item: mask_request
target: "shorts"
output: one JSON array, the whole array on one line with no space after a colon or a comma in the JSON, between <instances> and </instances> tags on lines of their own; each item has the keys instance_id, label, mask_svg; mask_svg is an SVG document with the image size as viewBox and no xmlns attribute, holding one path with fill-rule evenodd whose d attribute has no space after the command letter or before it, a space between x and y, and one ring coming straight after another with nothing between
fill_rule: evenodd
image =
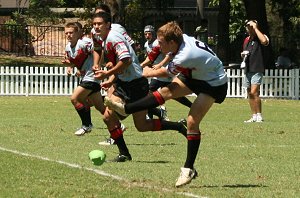
<instances>
[{"instance_id":1,"label":"shorts","mask_svg":"<svg viewBox=\"0 0 300 198\"><path fill-rule=\"evenodd\" d=\"M80 86L84 88L92 91L89 95L93 94L94 93L99 92L101 89L101 87L99 83L88 81L81 81L79 85Z\"/></svg>"},{"instance_id":2,"label":"shorts","mask_svg":"<svg viewBox=\"0 0 300 198\"><path fill-rule=\"evenodd\" d=\"M212 86L205 81L201 80L192 79L188 78L183 75L179 74L178 77L191 91L197 95L198 95L201 93L207 94L215 99L215 103L221 103L225 100L227 93L227 88L228 86L226 82L225 84L218 86Z\"/></svg>"},{"instance_id":3,"label":"shorts","mask_svg":"<svg viewBox=\"0 0 300 198\"><path fill-rule=\"evenodd\" d=\"M260 85L262 82L263 77L263 73L259 72L249 72L245 74L244 83L244 87L248 88L252 85Z\"/></svg>"},{"instance_id":4,"label":"shorts","mask_svg":"<svg viewBox=\"0 0 300 198\"><path fill-rule=\"evenodd\" d=\"M125 103L131 103L136 101L148 95L149 91L149 87L147 78L143 77L127 82L122 81L118 79L115 84L115 89L113 93L114 95L119 97L125 101Z\"/></svg>"},{"instance_id":5,"label":"shorts","mask_svg":"<svg viewBox=\"0 0 300 198\"><path fill-rule=\"evenodd\" d=\"M151 79L149 86L149 90L152 92L156 91L160 88L165 87L172 82L161 81L156 79Z\"/></svg>"}]
</instances>

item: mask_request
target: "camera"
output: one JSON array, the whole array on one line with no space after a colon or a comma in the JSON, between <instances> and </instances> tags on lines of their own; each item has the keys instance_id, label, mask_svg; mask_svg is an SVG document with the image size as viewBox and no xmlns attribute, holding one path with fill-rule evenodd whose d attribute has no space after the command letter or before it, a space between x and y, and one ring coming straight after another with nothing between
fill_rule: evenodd
<instances>
[{"instance_id":1,"label":"camera","mask_svg":"<svg viewBox=\"0 0 300 198\"><path fill-rule=\"evenodd\" d=\"M251 53L247 50L246 50L242 52L241 55L243 59L240 67L242 69L246 67L246 61L250 54Z\"/></svg>"}]
</instances>

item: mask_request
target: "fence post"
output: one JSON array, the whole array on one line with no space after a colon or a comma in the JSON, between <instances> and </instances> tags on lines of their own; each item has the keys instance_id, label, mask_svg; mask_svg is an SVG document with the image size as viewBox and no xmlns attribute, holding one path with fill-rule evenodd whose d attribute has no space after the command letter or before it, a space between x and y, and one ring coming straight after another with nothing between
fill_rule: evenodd
<instances>
[{"instance_id":1,"label":"fence post","mask_svg":"<svg viewBox=\"0 0 300 198\"><path fill-rule=\"evenodd\" d=\"M26 74L25 81L25 96L28 97L29 95L29 66L26 66L25 69L25 76Z\"/></svg>"},{"instance_id":2,"label":"fence post","mask_svg":"<svg viewBox=\"0 0 300 198\"><path fill-rule=\"evenodd\" d=\"M299 84L299 77L300 79L299 74L299 69L294 69L295 73L295 79L294 77L295 81L294 85L295 87L295 99L298 100L299 100L299 87L300 89Z\"/></svg>"}]
</instances>

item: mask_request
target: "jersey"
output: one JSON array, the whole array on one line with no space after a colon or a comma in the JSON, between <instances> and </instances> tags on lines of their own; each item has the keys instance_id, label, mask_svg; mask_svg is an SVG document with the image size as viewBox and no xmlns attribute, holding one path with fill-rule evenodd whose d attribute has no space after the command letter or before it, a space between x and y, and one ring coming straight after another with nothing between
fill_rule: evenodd
<instances>
[{"instance_id":1,"label":"jersey","mask_svg":"<svg viewBox=\"0 0 300 198\"><path fill-rule=\"evenodd\" d=\"M213 51L204 43L192 37L183 34L183 41L179 48L178 52L175 54L173 54L173 59L167 66L167 70L170 75L176 75L179 73L183 74L187 78L205 81L212 86L219 86L227 83L227 75L224 69L223 64Z\"/></svg>"},{"instance_id":2,"label":"jersey","mask_svg":"<svg viewBox=\"0 0 300 198\"><path fill-rule=\"evenodd\" d=\"M262 45L257 37L251 40L249 36L245 38L243 45L243 50L248 50L249 52L249 56L246 61L246 72L264 72L264 68L263 49L263 45ZM264 36L268 39L268 38L265 34Z\"/></svg>"},{"instance_id":3,"label":"jersey","mask_svg":"<svg viewBox=\"0 0 300 198\"><path fill-rule=\"evenodd\" d=\"M126 30L122 25L113 23L111 25L111 30L115 30L114 31L118 32L123 35L130 45L133 45L134 44L134 40L129 36ZM93 36L94 42L96 42L100 44L100 46L102 45L102 41L100 37L96 36L94 28L92 28L91 33Z\"/></svg>"},{"instance_id":4,"label":"jersey","mask_svg":"<svg viewBox=\"0 0 300 198\"><path fill-rule=\"evenodd\" d=\"M128 82L142 77L142 68L139 63L138 59L132 47L131 46L122 34L113 30L110 30L104 42L103 40L103 46L105 57L109 61L113 63L114 66L118 61L119 61L125 58L131 58L132 62L128 67L124 69L122 73L116 75L121 81Z\"/></svg>"},{"instance_id":5,"label":"jersey","mask_svg":"<svg viewBox=\"0 0 300 198\"><path fill-rule=\"evenodd\" d=\"M148 40L144 45L145 50L149 59L153 64L157 64L161 62L165 57L160 51L160 47L157 39L153 42L151 43L150 44ZM173 78L171 77L153 77L153 79L156 79L160 81L167 82L171 82Z\"/></svg>"},{"instance_id":6,"label":"jersey","mask_svg":"<svg viewBox=\"0 0 300 198\"><path fill-rule=\"evenodd\" d=\"M94 74L92 70L93 62L93 42L90 38L84 37L77 41L76 46L72 48L71 43L67 43L65 51L66 51L66 55L69 61L75 65L77 69L79 69L81 73L82 81L101 82L95 79L94 78Z\"/></svg>"}]
</instances>

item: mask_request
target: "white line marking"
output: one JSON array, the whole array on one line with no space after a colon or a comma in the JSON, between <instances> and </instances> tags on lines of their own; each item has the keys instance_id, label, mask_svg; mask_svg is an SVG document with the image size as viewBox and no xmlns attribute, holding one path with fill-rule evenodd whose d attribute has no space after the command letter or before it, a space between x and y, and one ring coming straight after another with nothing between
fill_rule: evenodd
<instances>
[{"instance_id":1,"label":"white line marking","mask_svg":"<svg viewBox=\"0 0 300 198\"><path fill-rule=\"evenodd\" d=\"M66 162L59 160L53 160L46 157L39 156L21 152L14 150L9 149L1 147L0 146L0 150L12 153L23 156L30 157L46 161L54 162L68 166L68 167L81 169L89 171L94 172L97 174L115 179L119 181L124 181L128 183L130 183L130 181L118 176L107 173L98 169L96 169L84 167L78 164L74 164ZM192 193L186 192L174 192L174 190L163 188L156 186L152 186L144 184L133 182L135 183L131 183L132 186L141 187L145 188L161 190L165 192L169 192L174 193L181 195L188 196L186 197L201 198L208 198L202 196L196 195Z\"/></svg>"}]
</instances>

